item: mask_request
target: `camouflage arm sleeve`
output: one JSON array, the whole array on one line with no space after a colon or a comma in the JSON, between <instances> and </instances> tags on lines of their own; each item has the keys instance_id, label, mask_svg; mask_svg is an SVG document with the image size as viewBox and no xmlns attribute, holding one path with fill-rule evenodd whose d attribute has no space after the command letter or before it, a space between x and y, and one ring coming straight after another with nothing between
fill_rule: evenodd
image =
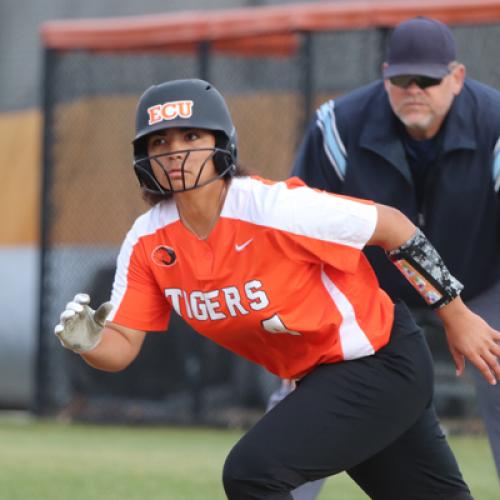
<instances>
[{"instance_id":1,"label":"camouflage arm sleeve","mask_svg":"<svg viewBox=\"0 0 500 500\"><path fill-rule=\"evenodd\" d=\"M435 248L421 231L418 229L412 237L398 248L387 252L388 257L423 298L430 307L437 309L449 303L462 292L463 286L457 279L452 276Z\"/></svg>"}]
</instances>

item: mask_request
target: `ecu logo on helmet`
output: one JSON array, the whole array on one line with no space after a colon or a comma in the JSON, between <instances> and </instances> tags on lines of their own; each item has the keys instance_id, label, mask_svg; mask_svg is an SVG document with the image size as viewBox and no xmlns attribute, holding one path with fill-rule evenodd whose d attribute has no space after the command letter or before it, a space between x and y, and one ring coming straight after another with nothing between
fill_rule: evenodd
<instances>
[{"instance_id":1,"label":"ecu logo on helmet","mask_svg":"<svg viewBox=\"0 0 500 500\"><path fill-rule=\"evenodd\" d=\"M164 267L170 267L176 263L176 255L173 249L167 246L159 245L153 251L151 257L153 262L157 265Z\"/></svg>"},{"instance_id":2,"label":"ecu logo on helmet","mask_svg":"<svg viewBox=\"0 0 500 500\"><path fill-rule=\"evenodd\" d=\"M153 125L162 121L173 120L178 117L187 119L192 116L193 100L178 100L180 101L167 102L149 107L147 110L149 118L148 125Z\"/></svg>"}]
</instances>

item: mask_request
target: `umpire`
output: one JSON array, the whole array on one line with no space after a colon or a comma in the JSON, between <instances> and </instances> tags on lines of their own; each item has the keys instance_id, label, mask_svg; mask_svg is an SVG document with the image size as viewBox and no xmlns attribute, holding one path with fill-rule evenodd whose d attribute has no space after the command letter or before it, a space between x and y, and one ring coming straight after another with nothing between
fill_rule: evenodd
<instances>
[{"instance_id":1,"label":"umpire","mask_svg":"<svg viewBox=\"0 0 500 500\"><path fill-rule=\"evenodd\" d=\"M500 91L466 77L466 68L456 60L456 44L449 27L434 19L418 17L401 23L394 30L389 41L387 59L383 66L383 79L358 89L338 99L328 101L319 107L298 153L293 172L311 186L333 192L370 199L398 208L417 225L421 227L447 263L451 271L465 286L462 296L470 308L482 316L496 329L500 327ZM500 385L490 386L478 372L474 370L478 405L486 426L498 473L500 478ZM384 289L395 299L401 298L416 311L424 305L421 299L377 248L369 248L367 253Z\"/></svg>"}]
</instances>

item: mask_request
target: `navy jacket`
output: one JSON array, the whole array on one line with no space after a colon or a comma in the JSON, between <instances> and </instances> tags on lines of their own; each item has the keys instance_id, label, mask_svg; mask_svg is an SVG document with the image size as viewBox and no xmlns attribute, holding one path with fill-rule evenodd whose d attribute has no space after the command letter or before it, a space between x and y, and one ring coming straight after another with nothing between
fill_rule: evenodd
<instances>
[{"instance_id":1,"label":"navy jacket","mask_svg":"<svg viewBox=\"0 0 500 500\"><path fill-rule=\"evenodd\" d=\"M456 97L440 132L439 153L426 178L423 206L418 210L413 179L401 138L401 124L392 111L381 80L356 90L336 100L328 101L318 109L297 155L293 172L311 186L329 191L368 199L398 208L422 229L440 253L450 270L465 286L462 296L466 301L500 280L500 143L500 92L468 78L462 92ZM402 297L409 305L420 306L425 303L389 261L380 248L366 248L366 252L379 278L381 285L394 299Z\"/></svg>"}]
</instances>

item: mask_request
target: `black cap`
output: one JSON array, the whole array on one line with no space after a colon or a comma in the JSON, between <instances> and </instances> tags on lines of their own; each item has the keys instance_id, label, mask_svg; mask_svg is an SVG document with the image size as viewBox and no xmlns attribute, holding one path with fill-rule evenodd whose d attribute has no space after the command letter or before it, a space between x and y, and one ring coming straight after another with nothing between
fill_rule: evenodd
<instances>
[{"instance_id":1,"label":"black cap","mask_svg":"<svg viewBox=\"0 0 500 500\"><path fill-rule=\"evenodd\" d=\"M415 17L399 24L393 31L389 40L387 58L387 66L383 71L384 78L402 75L420 75L435 78L441 78L449 73L449 64L456 59L456 43L450 29L440 21L424 17Z\"/></svg>"}]
</instances>

